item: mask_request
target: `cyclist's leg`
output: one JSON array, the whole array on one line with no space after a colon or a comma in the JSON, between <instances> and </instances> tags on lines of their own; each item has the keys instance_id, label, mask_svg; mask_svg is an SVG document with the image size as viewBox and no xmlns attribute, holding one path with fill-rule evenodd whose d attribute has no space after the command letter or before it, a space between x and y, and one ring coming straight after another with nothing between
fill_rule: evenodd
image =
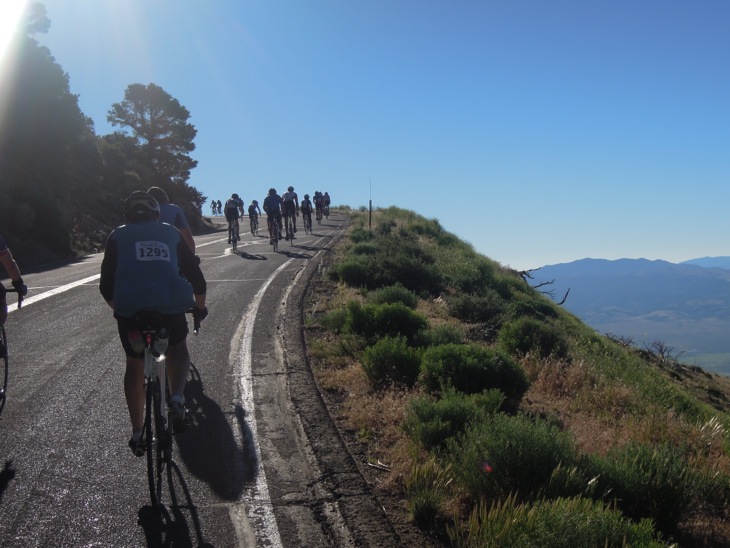
<instances>
[{"instance_id":1,"label":"cyclist's leg","mask_svg":"<svg viewBox=\"0 0 730 548\"><path fill-rule=\"evenodd\" d=\"M235 221L235 235L237 240L240 241L240 227L238 218L236 218Z\"/></svg>"},{"instance_id":2,"label":"cyclist's leg","mask_svg":"<svg viewBox=\"0 0 730 548\"><path fill-rule=\"evenodd\" d=\"M144 381L144 359L126 356L126 369L124 379L124 391L131 422L133 433L141 433L144 423L145 390Z\"/></svg>"},{"instance_id":3,"label":"cyclist's leg","mask_svg":"<svg viewBox=\"0 0 730 548\"><path fill-rule=\"evenodd\" d=\"M170 388L171 399L184 402L184 398L183 394L190 368L190 358L186 340L181 343L169 346L166 355L166 363Z\"/></svg>"},{"instance_id":4,"label":"cyclist's leg","mask_svg":"<svg viewBox=\"0 0 730 548\"><path fill-rule=\"evenodd\" d=\"M228 243L231 244L232 242L233 222L230 218L228 221Z\"/></svg>"}]
</instances>

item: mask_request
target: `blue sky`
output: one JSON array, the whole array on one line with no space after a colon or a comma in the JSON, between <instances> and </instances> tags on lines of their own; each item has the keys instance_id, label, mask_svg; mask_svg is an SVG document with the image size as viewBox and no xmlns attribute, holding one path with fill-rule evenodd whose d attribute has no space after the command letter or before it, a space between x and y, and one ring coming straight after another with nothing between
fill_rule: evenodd
<instances>
[{"instance_id":1,"label":"blue sky","mask_svg":"<svg viewBox=\"0 0 730 548\"><path fill-rule=\"evenodd\" d=\"M650 0L595 2L580 0L483 0L477 1L383 0L45 0L51 31L39 37L67 73L83 113L93 118L98 135L111 132L105 114L131 83L157 83L187 108L198 131L193 158L200 161L189 182L211 199L224 199L236 191L247 201L264 198L267 188L293 185L299 194L328 190L335 204L399 206L439 220L446 229L471 243L479 253L521 270L584 258L650 258L675 262L703 256L730 255L730 1Z\"/></svg>"}]
</instances>

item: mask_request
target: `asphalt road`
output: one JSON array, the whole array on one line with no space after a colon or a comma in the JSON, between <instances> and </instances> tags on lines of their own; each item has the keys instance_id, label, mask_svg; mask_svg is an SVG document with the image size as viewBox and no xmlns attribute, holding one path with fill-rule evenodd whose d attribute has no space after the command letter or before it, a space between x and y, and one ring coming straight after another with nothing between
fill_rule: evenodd
<instances>
[{"instance_id":1,"label":"asphalt road","mask_svg":"<svg viewBox=\"0 0 730 548\"><path fill-rule=\"evenodd\" d=\"M6 323L10 350L10 377L7 401L0 415L0 546L387 546L399 543L334 428L308 369L303 350L301 304L311 277L347 224L346 218L335 212L307 237L300 226L294 245L282 241L276 254L266 239L243 231L237 254L232 254L224 232L196 237L197 249L208 284L208 317L199 336L188 339L193 368L185 394L195 426L175 441L174 463L161 517L150 506L146 477L146 460L133 457L126 444L131 430L122 389L123 356L111 311L98 293L98 277L102 255L92 255L70 264L23 274L30 291L22 309L12 311Z\"/></svg>"}]
</instances>

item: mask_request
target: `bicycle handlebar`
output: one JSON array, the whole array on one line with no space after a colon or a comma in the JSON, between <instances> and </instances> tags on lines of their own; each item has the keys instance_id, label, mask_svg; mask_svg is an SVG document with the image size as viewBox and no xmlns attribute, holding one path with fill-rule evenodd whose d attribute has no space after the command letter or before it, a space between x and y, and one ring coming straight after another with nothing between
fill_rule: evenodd
<instances>
[{"instance_id":1,"label":"bicycle handlebar","mask_svg":"<svg viewBox=\"0 0 730 548\"><path fill-rule=\"evenodd\" d=\"M15 287L6 287L5 289L7 293L16 293L18 294L17 307L21 308L24 297L23 296Z\"/></svg>"}]
</instances>

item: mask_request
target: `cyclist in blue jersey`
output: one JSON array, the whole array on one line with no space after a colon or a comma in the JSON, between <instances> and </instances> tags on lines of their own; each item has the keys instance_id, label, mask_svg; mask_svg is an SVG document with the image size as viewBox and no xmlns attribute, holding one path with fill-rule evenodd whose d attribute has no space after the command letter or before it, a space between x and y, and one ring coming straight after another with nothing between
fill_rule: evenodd
<instances>
[{"instance_id":1,"label":"cyclist in blue jersey","mask_svg":"<svg viewBox=\"0 0 730 548\"><path fill-rule=\"evenodd\" d=\"M21 276L20 270L4 237L0 234L0 261L11 280L12 285L21 296L27 295L27 286L25 285ZM4 285L0 283L0 325L4 325L7 318L7 312L6 291Z\"/></svg>"},{"instance_id":2,"label":"cyclist in blue jersey","mask_svg":"<svg viewBox=\"0 0 730 548\"><path fill-rule=\"evenodd\" d=\"M160 207L160 221L165 222L177 228L181 233L186 243L195 255L196 248L192 232L185 214L180 206L170 203L168 195L165 190L159 187L154 186L149 188L147 192L156 199Z\"/></svg>"},{"instance_id":3,"label":"cyclist in blue jersey","mask_svg":"<svg viewBox=\"0 0 730 548\"><path fill-rule=\"evenodd\" d=\"M184 432L187 424L187 414L183 393L189 371L190 361L186 340L188 329L185 311L193 307L195 317L201 321L207 316L206 299L206 282L197 260L179 231L167 223L159 222L160 206L148 192L136 191L127 198L124 205L125 224L113 230L108 239L102 264L99 288L103 297L112 309L118 325L118 332L126 357L124 389L132 427L132 435L128 446L137 457L145 453L145 441L142 437L145 399L144 376L144 340L133 317L140 311L156 311L162 315L162 324L169 334L169 345L166 357L171 396L170 401L170 415L174 434Z\"/></svg>"},{"instance_id":4,"label":"cyclist in blue jersey","mask_svg":"<svg viewBox=\"0 0 730 548\"><path fill-rule=\"evenodd\" d=\"M277 233L272 230L273 226L271 225L278 225L278 240L282 239L281 233L282 221L282 198L277 194L276 189L270 187L268 196L263 200L263 208L267 215L267 223L269 227L270 241L277 237Z\"/></svg>"}]
</instances>

